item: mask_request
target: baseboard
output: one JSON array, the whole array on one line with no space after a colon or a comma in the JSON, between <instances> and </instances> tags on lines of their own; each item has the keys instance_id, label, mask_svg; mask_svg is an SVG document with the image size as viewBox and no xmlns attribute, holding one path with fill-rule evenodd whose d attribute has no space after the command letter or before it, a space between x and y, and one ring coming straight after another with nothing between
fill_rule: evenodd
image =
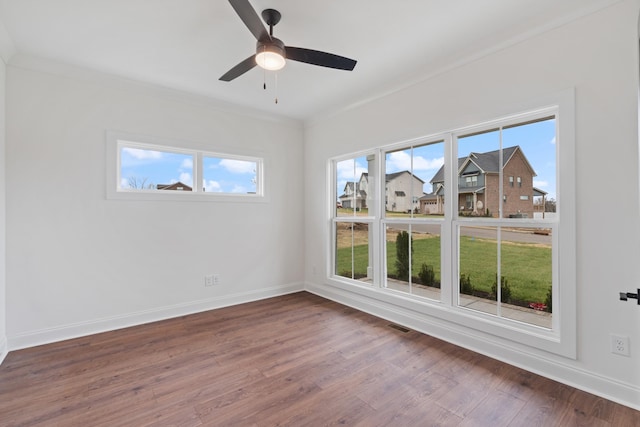
<instances>
[{"instance_id":1,"label":"baseboard","mask_svg":"<svg viewBox=\"0 0 640 427\"><path fill-rule=\"evenodd\" d=\"M538 354L532 354L516 348L509 347L497 339L493 340L486 336L479 336L476 331L466 329L460 325L443 323L373 297L367 297L328 285L319 285L308 283L304 286L306 291L339 303L435 337L470 350L590 393L640 411L640 387L606 377L548 358L542 357Z\"/></svg>"},{"instance_id":2,"label":"baseboard","mask_svg":"<svg viewBox=\"0 0 640 427\"><path fill-rule=\"evenodd\" d=\"M267 288L185 303L117 316L92 320L90 321L34 331L9 337L5 342L5 349L11 351L27 348L50 343L129 327L225 307L260 300L305 290L302 282L285 285Z\"/></svg>"}]
</instances>

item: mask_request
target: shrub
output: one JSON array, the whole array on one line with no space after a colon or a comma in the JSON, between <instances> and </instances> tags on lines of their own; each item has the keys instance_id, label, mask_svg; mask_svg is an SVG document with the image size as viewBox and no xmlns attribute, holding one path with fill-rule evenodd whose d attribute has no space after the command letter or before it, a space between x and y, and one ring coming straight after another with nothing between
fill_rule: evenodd
<instances>
[{"instance_id":1,"label":"shrub","mask_svg":"<svg viewBox=\"0 0 640 427\"><path fill-rule=\"evenodd\" d=\"M509 303L511 300L511 289L505 277L501 276L500 280L501 284L501 302L505 303ZM491 290L491 294L494 299L497 298L497 274L496 279L493 284Z\"/></svg>"},{"instance_id":2,"label":"shrub","mask_svg":"<svg viewBox=\"0 0 640 427\"><path fill-rule=\"evenodd\" d=\"M409 253L410 247L413 254L413 240L405 230L398 233L396 240L396 250L397 258L395 263L396 265L398 280L409 281L410 271L410 257Z\"/></svg>"},{"instance_id":3,"label":"shrub","mask_svg":"<svg viewBox=\"0 0 640 427\"><path fill-rule=\"evenodd\" d=\"M545 299L546 311L551 313L552 311L552 286L549 286L548 289Z\"/></svg>"},{"instance_id":4,"label":"shrub","mask_svg":"<svg viewBox=\"0 0 640 427\"><path fill-rule=\"evenodd\" d=\"M461 274L460 277L460 293L463 294L472 295L473 293L473 287L471 283L470 275Z\"/></svg>"},{"instance_id":5,"label":"shrub","mask_svg":"<svg viewBox=\"0 0 640 427\"><path fill-rule=\"evenodd\" d=\"M421 265L421 269L419 273L419 278L422 285L429 286L433 287L435 282L435 275L433 267L424 263Z\"/></svg>"}]
</instances>

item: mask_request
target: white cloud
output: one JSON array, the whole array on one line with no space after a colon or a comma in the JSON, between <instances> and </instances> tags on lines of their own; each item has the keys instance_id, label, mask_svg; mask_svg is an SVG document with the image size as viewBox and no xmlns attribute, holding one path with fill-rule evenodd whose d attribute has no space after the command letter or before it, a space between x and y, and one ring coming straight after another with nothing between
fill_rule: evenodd
<instances>
[{"instance_id":1,"label":"white cloud","mask_svg":"<svg viewBox=\"0 0 640 427\"><path fill-rule=\"evenodd\" d=\"M414 170L436 170L444 165L444 157L442 157L431 159L426 159L422 157L418 156L414 158Z\"/></svg>"},{"instance_id":2,"label":"white cloud","mask_svg":"<svg viewBox=\"0 0 640 427\"><path fill-rule=\"evenodd\" d=\"M120 184L120 188L129 188L129 182L127 178L121 178Z\"/></svg>"},{"instance_id":3,"label":"white cloud","mask_svg":"<svg viewBox=\"0 0 640 427\"><path fill-rule=\"evenodd\" d=\"M141 160L154 159L158 159L162 158L163 153L158 151L140 149L125 147L121 150L125 153L136 159Z\"/></svg>"},{"instance_id":4,"label":"white cloud","mask_svg":"<svg viewBox=\"0 0 640 427\"><path fill-rule=\"evenodd\" d=\"M220 192L221 190L221 186L218 182L213 180L208 180L210 181L203 180L203 188L208 192Z\"/></svg>"},{"instance_id":5,"label":"white cloud","mask_svg":"<svg viewBox=\"0 0 640 427\"><path fill-rule=\"evenodd\" d=\"M191 173L186 172L182 172L179 177L179 181L187 185L192 186L192 182L193 182Z\"/></svg>"},{"instance_id":6,"label":"white cloud","mask_svg":"<svg viewBox=\"0 0 640 427\"><path fill-rule=\"evenodd\" d=\"M397 152L390 153L386 161L387 169L396 171L411 170L411 156L405 151L395 151ZM444 157L441 157L432 159L428 159L421 156L413 156L413 170L415 171L438 170L444 163Z\"/></svg>"},{"instance_id":7,"label":"white cloud","mask_svg":"<svg viewBox=\"0 0 640 427\"><path fill-rule=\"evenodd\" d=\"M356 182L360 177L362 173L368 172L368 169L356 163L355 170L353 160L346 160L348 161L337 162L337 173L338 179L342 180L346 180L353 181L355 178Z\"/></svg>"},{"instance_id":8,"label":"white cloud","mask_svg":"<svg viewBox=\"0 0 640 427\"><path fill-rule=\"evenodd\" d=\"M555 136L551 139L550 143L554 145L556 144L556 138Z\"/></svg>"},{"instance_id":9,"label":"white cloud","mask_svg":"<svg viewBox=\"0 0 640 427\"><path fill-rule=\"evenodd\" d=\"M222 159L220 162L220 166L224 167L228 171L232 173L240 174L245 173L254 173L256 167L255 162L246 161L229 159Z\"/></svg>"},{"instance_id":10,"label":"white cloud","mask_svg":"<svg viewBox=\"0 0 640 427\"><path fill-rule=\"evenodd\" d=\"M193 160L190 156L189 158L185 158L182 162L180 166L181 169L187 169L192 170L193 168Z\"/></svg>"}]
</instances>

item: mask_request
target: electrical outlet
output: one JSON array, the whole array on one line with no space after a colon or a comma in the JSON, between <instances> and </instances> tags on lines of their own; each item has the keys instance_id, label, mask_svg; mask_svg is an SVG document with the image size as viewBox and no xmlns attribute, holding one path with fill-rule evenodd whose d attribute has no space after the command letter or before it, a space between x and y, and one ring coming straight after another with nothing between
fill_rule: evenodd
<instances>
[{"instance_id":1,"label":"electrical outlet","mask_svg":"<svg viewBox=\"0 0 640 427\"><path fill-rule=\"evenodd\" d=\"M206 275L204 279L204 286L207 287L214 286L215 284L215 276L213 275Z\"/></svg>"},{"instance_id":2,"label":"electrical outlet","mask_svg":"<svg viewBox=\"0 0 640 427\"><path fill-rule=\"evenodd\" d=\"M621 335L612 334L610 335L611 343L611 353L617 354L625 356L629 356L629 337Z\"/></svg>"},{"instance_id":3,"label":"electrical outlet","mask_svg":"<svg viewBox=\"0 0 640 427\"><path fill-rule=\"evenodd\" d=\"M213 285L219 285L220 283L220 278L219 274L213 274L212 277Z\"/></svg>"}]
</instances>

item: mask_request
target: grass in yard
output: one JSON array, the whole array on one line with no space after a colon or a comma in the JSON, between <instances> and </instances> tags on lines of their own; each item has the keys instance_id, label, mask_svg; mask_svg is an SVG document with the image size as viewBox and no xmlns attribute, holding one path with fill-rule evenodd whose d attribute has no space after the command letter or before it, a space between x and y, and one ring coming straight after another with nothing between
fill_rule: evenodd
<instances>
[{"instance_id":1,"label":"grass in yard","mask_svg":"<svg viewBox=\"0 0 640 427\"><path fill-rule=\"evenodd\" d=\"M424 262L434 268L435 281L439 283L441 280L440 241L440 235L422 234L413 233L413 240L412 268L411 273L413 277L417 277ZM395 240L397 232L387 233L387 274L390 276L396 276L396 261L397 257L396 252L396 244Z\"/></svg>"},{"instance_id":2,"label":"grass in yard","mask_svg":"<svg viewBox=\"0 0 640 427\"><path fill-rule=\"evenodd\" d=\"M516 300L531 302L544 302L546 294L552 280L551 247L535 244L522 244L510 242L502 242L502 273L511 288L511 297ZM495 240L460 237L460 273L471 277L471 282L476 290L490 292L496 277L497 267L497 244ZM412 264L412 275L416 278L423 262L434 267L436 281L440 281L440 236L414 234ZM351 272L352 249L354 258L353 264L356 277L365 277L368 263L368 244L359 245L342 247L337 248L337 273L341 274L345 271ZM395 233L388 233L387 238L387 263L389 275L395 275L396 250L395 245Z\"/></svg>"},{"instance_id":3,"label":"grass in yard","mask_svg":"<svg viewBox=\"0 0 640 427\"><path fill-rule=\"evenodd\" d=\"M551 247L534 244L522 244L503 241L501 247L501 275L505 277L511 289L511 295L513 299L530 302L544 302L547 291L552 282ZM490 293L492 284L496 281L497 265L497 244L495 240L474 239L470 237L461 237L460 242L460 273L470 276L474 289Z\"/></svg>"}]
</instances>

